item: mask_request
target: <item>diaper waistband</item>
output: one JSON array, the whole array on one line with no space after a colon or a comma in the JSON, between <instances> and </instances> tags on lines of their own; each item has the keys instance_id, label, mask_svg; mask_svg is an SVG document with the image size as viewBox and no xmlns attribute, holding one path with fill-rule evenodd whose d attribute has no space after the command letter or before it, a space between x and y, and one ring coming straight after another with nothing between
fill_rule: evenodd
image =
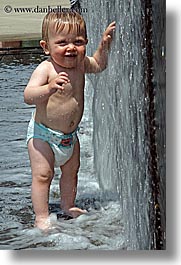
<instances>
[{"instance_id":1,"label":"diaper waistband","mask_svg":"<svg viewBox=\"0 0 181 265\"><path fill-rule=\"evenodd\" d=\"M66 134L63 133L63 132L56 130L50 129L52 128L47 127L44 125L40 123L36 123L36 121L34 121L36 125L37 125L43 129L47 131L51 134L55 135L62 139L68 139L68 138L76 136L78 131L79 131L80 128L78 126L73 132Z\"/></svg>"},{"instance_id":2,"label":"diaper waistband","mask_svg":"<svg viewBox=\"0 0 181 265\"><path fill-rule=\"evenodd\" d=\"M34 113L32 113L32 116L28 127L27 138L27 143L32 138L38 138L44 140L42 141L47 141L51 144L55 144L59 146L65 147L69 147L77 141L77 132L79 131L79 127L76 128L73 132L66 134L60 131L51 129L52 128L47 127L43 124L41 123L37 123L34 118Z\"/></svg>"},{"instance_id":3,"label":"diaper waistband","mask_svg":"<svg viewBox=\"0 0 181 265\"><path fill-rule=\"evenodd\" d=\"M57 138L59 139L57 140L65 140L70 138L74 138L77 137L77 133L80 129L79 125L73 132L66 134L65 134L62 132L58 130L54 130L48 127L43 124L39 123L36 122L34 118L34 113L32 113L32 115L31 122L29 122L34 124L33 128L34 127L38 127L45 132L45 134L49 133L49 137L51 135L54 139Z\"/></svg>"}]
</instances>

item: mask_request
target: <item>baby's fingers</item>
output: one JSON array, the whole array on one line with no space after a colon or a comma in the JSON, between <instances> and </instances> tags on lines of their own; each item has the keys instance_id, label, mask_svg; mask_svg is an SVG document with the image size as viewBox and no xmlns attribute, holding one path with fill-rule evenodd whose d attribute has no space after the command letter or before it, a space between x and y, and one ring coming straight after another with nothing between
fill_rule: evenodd
<instances>
[{"instance_id":1,"label":"baby's fingers","mask_svg":"<svg viewBox=\"0 0 181 265\"><path fill-rule=\"evenodd\" d=\"M65 72L61 72L57 75L59 76L63 76L68 77L68 74Z\"/></svg>"},{"instance_id":2,"label":"baby's fingers","mask_svg":"<svg viewBox=\"0 0 181 265\"><path fill-rule=\"evenodd\" d=\"M105 32L107 35L114 31L116 27L116 23L114 22L113 22L110 24L109 25L106 30Z\"/></svg>"},{"instance_id":3,"label":"baby's fingers","mask_svg":"<svg viewBox=\"0 0 181 265\"><path fill-rule=\"evenodd\" d=\"M58 84L66 84L70 82L69 78L66 76L58 76L57 81Z\"/></svg>"},{"instance_id":4,"label":"baby's fingers","mask_svg":"<svg viewBox=\"0 0 181 265\"><path fill-rule=\"evenodd\" d=\"M116 22L114 21L110 23L109 26L111 27L115 27L116 26Z\"/></svg>"}]
</instances>

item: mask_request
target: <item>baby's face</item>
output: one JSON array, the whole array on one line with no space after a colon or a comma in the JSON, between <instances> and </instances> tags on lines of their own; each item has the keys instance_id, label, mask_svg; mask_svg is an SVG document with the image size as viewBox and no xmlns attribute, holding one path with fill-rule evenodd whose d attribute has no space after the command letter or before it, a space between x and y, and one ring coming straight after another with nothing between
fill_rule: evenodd
<instances>
[{"instance_id":1,"label":"baby's face","mask_svg":"<svg viewBox=\"0 0 181 265\"><path fill-rule=\"evenodd\" d=\"M84 58L85 57L86 49L87 39L85 39L85 34L81 33L77 34L77 33L78 32L74 31L68 33L64 30L59 33L53 32L52 31L50 37L49 35L48 49L51 56L54 61L59 65L65 68L76 68L81 62Z\"/></svg>"}]
</instances>

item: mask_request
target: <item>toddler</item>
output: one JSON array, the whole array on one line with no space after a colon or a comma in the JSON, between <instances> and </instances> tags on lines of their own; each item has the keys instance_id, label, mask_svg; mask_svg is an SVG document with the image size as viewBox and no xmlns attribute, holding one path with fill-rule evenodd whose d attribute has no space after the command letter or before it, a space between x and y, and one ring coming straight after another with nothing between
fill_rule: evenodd
<instances>
[{"instance_id":1,"label":"toddler","mask_svg":"<svg viewBox=\"0 0 181 265\"><path fill-rule=\"evenodd\" d=\"M41 63L34 71L24 91L24 99L26 103L36 105L36 110L33 114L28 127L27 140L32 173L32 203L36 218L35 225L41 229L45 229L50 226L48 205L50 185L54 175L54 167L59 166L62 174L60 180L61 201L60 206L63 211L74 218L86 212L85 210L75 207L74 203L76 195L77 185L77 178L80 162L80 149L78 135L77 137L78 126L82 118L84 106L84 95L85 73L97 73L102 71L106 68L108 57L108 52L112 38L112 33L115 28L115 22L111 23L104 32L100 43L96 51L92 57L86 56L86 46L88 42L85 22L81 15L75 12L48 13L43 20L42 29L42 38L40 44L46 54L50 57Z\"/></svg>"}]
</instances>

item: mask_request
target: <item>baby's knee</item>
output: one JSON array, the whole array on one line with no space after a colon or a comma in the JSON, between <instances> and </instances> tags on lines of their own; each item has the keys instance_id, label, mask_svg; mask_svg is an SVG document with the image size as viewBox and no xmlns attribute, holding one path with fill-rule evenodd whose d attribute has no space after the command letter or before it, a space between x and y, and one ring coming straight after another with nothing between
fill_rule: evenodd
<instances>
[{"instance_id":1,"label":"baby's knee","mask_svg":"<svg viewBox=\"0 0 181 265\"><path fill-rule=\"evenodd\" d=\"M50 183L52 181L54 174L55 173L51 170L41 170L43 171L38 173L40 174L36 174L34 177L38 182L43 183Z\"/></svg>"}]
</instances>

